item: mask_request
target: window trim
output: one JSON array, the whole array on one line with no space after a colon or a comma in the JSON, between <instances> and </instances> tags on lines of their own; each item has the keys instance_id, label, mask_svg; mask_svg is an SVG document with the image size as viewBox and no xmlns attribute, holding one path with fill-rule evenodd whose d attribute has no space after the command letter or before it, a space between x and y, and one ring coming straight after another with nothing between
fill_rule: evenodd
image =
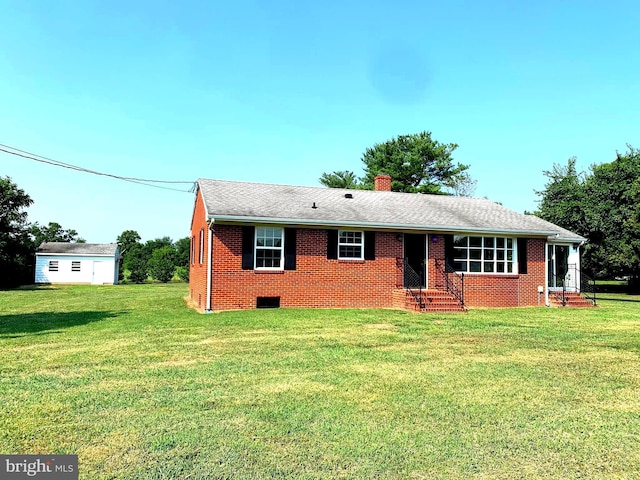
<instances>
[{"instance_id":1,"label":"window trim","mask_svg":"<svg viewBox=\"0 0 640 480\"><path fill-rule=\"evenodd\" d=\"M200 230L199 239L199 263L201 266L204 262L204 228Z\"/></svg>"},{"instance_id":2,"label":"window trim","mask_svg":"<svg viewBox=\"0 0 640 480\"><path fill-rule=\"evenodd\" d=\"M268 225L256 225L254 229L253 250L253 269L257 271L283 271L285 262L285 231L284 227ZM280 233L280 247L266 246L257 246L258 236L259 229L269 229L278 230ZM280 256L279 267L270 267L258 266L258 249L263 250L267 250L280 251Z\"/></svg>"},{"instance_id":3,"label":"window trim","mask_svg":"<svg viewBox=\"0 0 640 480\"><path fill-rule=\"evenodd\" d=\"M350 230L342 229L338 230L337 239L337 259L343 261L363 261L365 258L365 232L361 230ZM341 256L341 246L349 246L351 247L356 246L360 246L360 257L353 257ZM356 233L360 235L360 243L341 243L341 233Z\"/></svg>"},{"instance_id":4,"label":"window trim","mask_svg":"<svg viewBox=\"0 0 640 480\"><path fill-rule=\"evenodd\" d=\"M458 273L477 275L493 275L508 276L519 275L518 266L518 260L517 237L480 235L453 235L452 255L452 263L455 268L456 263L464 262L467 266L465 270L454 269ZM455 241L456 237L477 238L481 238L479 246L471 246L469 240L467 240L467 245L463 247L457 246ZM480 263L481 271L471 271L469 265L471 261ZM456 252L464 249L466 252L466 258L456 257ZM485 259L485 250L491 250L493 253L493 259ZM485 271L485 264L491 262L493 266L494 271ZM485 239L493 239L493 247L486 247ZM480 252L480 258L471 258L471 251ZM498 262L504 264L505 268L503 272L497 271ZM498 251L504 252L504 261L498 259ZM500 248L497 244L499 239L504 240L504 247ZM508 260L508 252L511 251L511 260ZM507 246L509 241L511 241L511 249ZM507 270L511 264L511 271Z\"/></svg>"}]
</instances>

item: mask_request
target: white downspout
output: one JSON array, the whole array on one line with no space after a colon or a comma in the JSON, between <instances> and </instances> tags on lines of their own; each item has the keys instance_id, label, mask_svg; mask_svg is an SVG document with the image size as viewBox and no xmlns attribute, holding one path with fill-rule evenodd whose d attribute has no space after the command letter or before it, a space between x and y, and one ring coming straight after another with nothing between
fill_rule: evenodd
<instances>
[{"instance_id":1,"label":"white downspout","mask_svg":"<svg viewBox=\"0 0 640 480\"><path fill-rule=\"evenodd\" d=\"M549 265L549 260L548 256L549 250L548 245L549 247L549 243L548 240L545 244L545 276L544 280L545 288L545 304L548 308L550 306L549 299L549 271L548 273Z\"/></svg>"},{"instance_id":2,"label":"white downspout","mask_svg":"<svg viewBox=\"0 0 640 480\"><path fill-rule=\"evenodd\" d=\"M212 284L212 254L214 229L213 228L214 221L212 218L208 223L208 253L207 266L206 299L206 306L205 313L212 313L211 306Z\"/></svg>"}]
</instances>

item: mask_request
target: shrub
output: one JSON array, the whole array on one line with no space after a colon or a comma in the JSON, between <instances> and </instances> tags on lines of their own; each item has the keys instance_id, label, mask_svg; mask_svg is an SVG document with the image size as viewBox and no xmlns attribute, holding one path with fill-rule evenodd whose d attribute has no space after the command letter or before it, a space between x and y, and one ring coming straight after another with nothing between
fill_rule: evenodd
<instances>
[{"instance_id":1,"label":"shrub","mask_svg":"<svg viewBox=\"0 0 640 480\"><path fill-rule=\"evenodd\" d=\"M164 283L170 282L176 269L176 264L175 259L176 253L174 248L170 246L166 246L154 250L148 263L149 269L149 273L154 279Z\"/></svg>"},{"instance_id":2,"label":"shrub","mask_svg":"<svg viewBox=\"0 0 640 480\"><path fill-rule=\"evenodd\" d=\"M130 250L126 256L124 263L125 268L129 271L129 281L136 283L143 283L148 278L148 266L147 253L142 245L136 245Z\"/></svg>"},{"instance_id":3,"label":"shrub","mask_svg":"<svg viewBox=\"0 0 640 480\"><path fill-rule=\"evenodd\" d=\"M189 267L179 266L177 267L176 268L176 273L181 280L185 282L189 281Z\"/></svg>"}]
</instances>

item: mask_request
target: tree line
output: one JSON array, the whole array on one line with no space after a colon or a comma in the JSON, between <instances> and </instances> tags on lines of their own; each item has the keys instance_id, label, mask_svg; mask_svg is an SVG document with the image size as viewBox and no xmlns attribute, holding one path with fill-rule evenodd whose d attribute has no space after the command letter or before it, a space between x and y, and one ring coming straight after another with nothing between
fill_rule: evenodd
<instances>
[{"instance_id":1,"label":"tree line","mask_svg":"<svg viewBox=\"0 0 640 480\"><path fill-rule=\"evenodd\" d=\"M62 242L87 243L74 229L66 229L56 222L50 222L46 225L29 222L27 210L33 203L31 197L8 177L0 177L0 288L9 288L34 283L35 252L45 242ZM150 278L162 282L169 282L174 276L178 276L181 280L188 281L190 239L187 237L174 242L168 237L151 240L143 244L137 232L127 229L118 238L120 257L120 280L125 280L125 271L127 276L126 280L140 284Z\"/></svg>"},{"instance_id":2,"label":"tree line","mask_svg":"<svg viewBox=\"0 0 640 480\"><path fill-rule=\"evenodd\" d=\"M182 281L189 281L190 238L186 237L174 242L168 237L159 238L142 243L139 234L134 230L125 230L117 239L121 256L120 262L120 279L130 281L134 283L143 283L149 278L165 283L171 281L175 275Z\"/></svg>"},{"instance_id":3,"label":"tree line","mask_svg":"<svg viewBox=\"0 0 640 480\"><path fill-rule=\"evenodd\" d=\"M575 157L568 159L566 164L554 164L552 169L543 171L548 180L543 190L536 193L541 197L539 207L535 214L546 220L566 228L587 238L582 257L582 268L593 277L609 279L622 276L627 279L631 290L640 290L640 151L628 145L625 153L618 152L612 162L591 165L588 172L577 172Z\"/></svg>"}]
</instances>

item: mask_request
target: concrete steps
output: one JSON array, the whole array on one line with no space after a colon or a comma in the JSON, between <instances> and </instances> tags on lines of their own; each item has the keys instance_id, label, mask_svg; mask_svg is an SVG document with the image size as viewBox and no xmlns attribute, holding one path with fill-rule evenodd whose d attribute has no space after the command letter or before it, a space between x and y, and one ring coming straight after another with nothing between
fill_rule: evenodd
<instances>
[{"instance_id":1,"label":"concrete steps","mask_svg":"<svg viewBox=\"0 0 640 480\"><path fill-rule=\"evenodd\" d=\"M456 297L446 291L434 290L423 290L421 302L418 301L410 291L404 289L404 308L407 310L420 312L433 313L437 312L441 313L460 312L464 312L467 310L460 303Z\"/></svg>"},{"instance_id":2,"label":"concrete steps","mask_svg":"<svg viewBox=\"0 0 640 480\"><path fill-rule=\"evenodd\" d=\"M580 308L594 307L593 303L589 300L585 298L578 293L574 292L565 292L565 305L562 304L562 292L549 292L549 301L551 307Z\"/></svg>"}]
</instances>

